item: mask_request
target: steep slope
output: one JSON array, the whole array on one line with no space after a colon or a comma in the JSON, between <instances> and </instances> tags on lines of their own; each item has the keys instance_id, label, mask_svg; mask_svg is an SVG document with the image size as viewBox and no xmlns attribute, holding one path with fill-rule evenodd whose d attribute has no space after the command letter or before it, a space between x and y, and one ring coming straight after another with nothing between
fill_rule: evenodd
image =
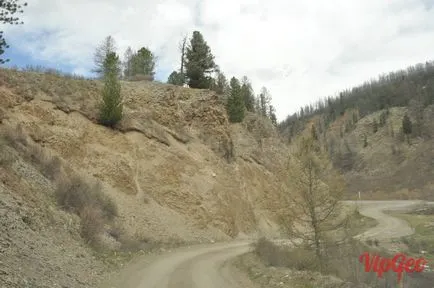
<instances>
[{"instance_id":1,"label":"steep slope","mask_svg":"<svg viewBox=\"0 0 434 288\"><path fill-rule=\"evenodd\" d=\"M378 123L382 113L387 114L386 110L381 110L364 117L357 122L352 131L343 134L342 139L337 132L332 136L336 141L340 157L335 161L338 166L349 162L348 168L342 169L347 180L349 191L354 197L359 190L366 199L419 199L432 200L434 196L434 138L434 130L432 124L434 120L434 106L430 105L424 109L424 120L426 124L424 128L426 137L411 137L409 145L402 133L402 120L405 114L409 114L413 123L417 122L406 107L397 107L389 109L385 124L379 127L376 133L373 128L374 122Z\"/></svg>"},{"instance_id":2,"label":"steep slope","mask_svg":"<svg viewBox=\"0 0 434 288\"><path fill-rule=\"evenodd\" d=\"M335 167L340 170L346 180L347 188L347 198L355 199L360 191L363 199L381 200L394 199L415 199L434 200L434 105L429 105L421 109L421 113L416 113L409 107L394 107L373 112L361 117L357 109L348 109L325 126L328 113L321 113L296 120L296 129L300 132L293 132L293 137L305 133L311 134L313 125L319 140L328 150ZM413 133L408 141L402 130L402 119L407 114L413 124ZM422 130L422 135L416 135L418 115L423 115ZM284 137L288 136L288 128L281 132Z\"/></svg>"},{"instance_id":3,"label":"steep slope","mask_svg":"<svg viewBox=\"0 0 434 288\"><path fill-rule=\"evenodd\" d=\"M419 198L433 200L434 195L434 60L410 66L406 69L383 74L360 85L342 91L335 96L323 99L312 105L301 108L299 113L295 113L279 124L279 130L282 136L290 140L306 129L310 132L313 124L319 138L328 149L336 167L344 173L349 187L349 197L353 198L360 192L367 198L374 199ZM408 144L403 131L403 118L407 114L413 123Z\"/></svg>"},{"instance_id":4,"label":"steep slope","mask_svg":"<svg viewBox=\"0 0 434 288\"><path fill-rule=\"evenodd\" d=\"M73 169L103 182L105 193L115 200L119 208L119 220L128 231L141 237L160 239L176 238L185 241L202 241L208 239L224 239L250 233L264 233L277 235L279 213L285 209L281 194L287 193L281 183L284 178L282 168L288 152L286 147L280 140L270 124L254 115L249 115L243 124L232 125L228 123L224 106L216 95L208 91L190 89L150 82L124 82L121 87L125 105L125 116L117 131L96 124L98 102L101 85L98 81L71 79L49 74L27 73L8 70L0 70L2 128L20 124L34 141L67 163Z\"/></svg>"},{"instance_id":5,"label":"steep slope","mask_svg":"<svg viewBox=\"0 0 434 288\"><path fill-rule=\"evenodd\" d=\"M37 287L94 287L108 269L102 262L95 259L92 249L86 245L80 236L80 222L77 216L57 209L51 197L54 192L53 184L32 165L26 161L13 149L0 142L0 280L0 287L8 288Z\"/></svg>"}]
</instances>

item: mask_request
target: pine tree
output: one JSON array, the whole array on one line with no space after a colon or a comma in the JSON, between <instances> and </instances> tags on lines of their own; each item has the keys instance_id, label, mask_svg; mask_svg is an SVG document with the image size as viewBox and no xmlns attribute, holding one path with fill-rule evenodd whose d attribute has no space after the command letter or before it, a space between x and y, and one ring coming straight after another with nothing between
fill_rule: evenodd
<instances>
[{"instance_id":1,"label":"pine tree","mask_svg":"<svg viewBox=\"0 0 434 288\"><path fill-rule=\"evenodd\" d=\"M146 47L142 47L141 49L137 51L137 53L133 55L132 62L133 75L137 75L140 74L150 76L153 78L155 74L155 63L156 59L152 52Z\"/></svg>"},{"instance_id":2,"label":"pine tree","mask_svg":"<svg viewBox=\"0 0 434 288\"><path fill-rule=\"evenodd\" d=\"M268 107L271 101L269 93L266 87L263 87L261 90L260 97L259 95L260 105L260 113L263 117L267 117L268 115L269 108Z\"/></svg>"},{"instance_id":3,"label":"pine tree","mask_svg":"<svg viewBox=\"0 0 434 288\"><path fill-rule=\"evenodd\" d=\"M254 94L253 89L250 82L246 76L245 75L242 79L241 93L245 104L246 110L252 112L254 111L254 103L255 99L254 98Z\"/></svg>"},{"instance_id":4,"label":"pine tree","mask_svg":"<svg viewBox=\"0 0 434 288\"><path fill-rule=\"evenodd\" d=\"M317 141L318 139L317 131L316 130L315 125L312 125L311 128L311 136L314 141Z\"/></svg>"},{"instance_id":5,"label":"pine tree","mask_svg":"<svg viewBox=\"0 0 434 288\"><path fill-rule=\"evenodd\" d=\"M209 87L208 89L212 91L216 91L217 89L217 81L214 77L210 77L209 80Z\"/></svg>"},{"instance_id":6,"label":"pine tree","mask_svg":"<svg viewBox=\"0 0 434 288\"><path fill-rule=\"evenodd\" d=\"M352 115L354 125L355 124L358 122L358 115L356 111L354 111Z\"/></svg>"},{"instance_id":7,"label":"pine tree","mask_svg":"<svg viewBox=\"0 0 434 288\"><path fill-rule=\"evenodd\" d=\"M402 128L403 134L407 136L407 139L409 145L410 143L410 136L412 132L412 123L408 115L406 114L405 114L402 121Z\"/></svg>"},{"instance_id":8,"label":"pine tree","mask_svg":"<svg viewBox=\"0 0 434 288\"><path fill-rule=\"evenodd\" d=\"M123 109L122 105L121 90L121 86L118 77L120 71L119 58L114 51L107 54L105 61L103 69L104 73L104 85L102 93L102 102L100 108L100 115L99 122L103 125L110 127L114 127L122 118Z\"/></svg>"},{"instance_id":9,"label":"pine tree","mask_svg":"<svg viewBox=\"0 0 434 288\"><path fill-rule=\"evenodd\" d=\"M376 120L377 119L374 119L373 124L373 133L376 133L378 130L378 124Z\"/></svg>"},{"instance_id":10,"label":"pine tree","mask_svg":"<svg viewBox=\"0 0 434 288\"><path fill-rule=\"evenodd\" d=\"M16 0L2 0L0 3L0 23L4 24L8 24L17 25L24 23L17 17L13 17L17 13L23 13L22 7L27 5L27 3L21 4ZM10 48L6 41L3 35L3 31L0 31L0 57L4 54L6 48ZM10 61L8 59L4 59L0 58L0 64L0 65Z\"/></svg>"},{"instance_id":11,"label":"pine tree","mask_svg":"<svg viewBox=\"0 0 434 288\"><path fill-rule=\"evenodd\" d=\"M260 96L259 94L256 98L255 96L254 107L255 113L259 114L257 115L262 115L261 106Z\"/></svg>"},{"instance_id":12,"label":"pine tree","mask_svg":"<svg viewBox=\"0 0 434 288\"><path fill-rule=\"evenodd\" d=\"M275 109L273 105L269 105L269 109L268 116L272 123L276 126L277 124L277 118L275 113Z\"/></svg>"},{"instance_id":13,"label":"pine tree","mask_svg":"<svg viewBox=\"0 0 434 288\"><path fill-rule=\"evenodd\" d=\"M227 80L225 76L222 72L218 72L217 77L216 85L216 89L215 90L217 94L223 95L228 88L228 85Z\"/></svg>"},{"instance_id":14,"label":"pine tree","mask_svg":"<svg viewBox=\"0 0 434 288\"><path fill-rule=\"evenodd\" d=\"M387 114L388 116L387 112L383 111L385 112L382 112L380 115L380 119L379 123L380 127L386 126L385 125L387 121Z\"/></svg>"},{"instance_id":15,"label":"pine tree","mask_svg":"<svg viewBox=\"0 0 434 288\"><path fill-rule=\"evenodd\" d=\"M424 111L424 104L421 96L420 93L417 93L415 98L410 100L409 103L409 112L415 121L412 125L412 133L417 136L422 136L423 129L424 123L423 119Z\"/></svg>"},{"instance_id":16,"label":"pine tree","mask_svg":"<svg viewBox=\"0 0 434 288\"><path fill-rule=\"evenodd\" d=\"M186 50L186 61L185 65L186 71L186 76L188 79L188 83L191 88L209 89L210 85L210 78L209 74L215 71L216 65L214 61L214 57L211 53L211 51L207 43L204 39L202 35L199 31L194 31L192 37L188 46Z\"/></svg>"},{"instance_id":17,"label":"pine tree","mask_svg":"<svg viewBox=\"0 0 434 288\"><path fill-rule=\"evenodd\" d=\"M244 118L245 114L245 108L243 99L241 93L241 87L239 81L239 80L234 77L232 77L230 81L230 95L227 104L227 109L229 117L229 121L233 123L235 123L242 122Z\"/></svg>"},{"instance_id":18,"label":"pine tree","mask_svg":"<svg viewBox=\"0 0 434 288\"><path fill-rule=\"evenodd\" d=\"M167 82L169 84L180 86L182 86L184 83L183 78L181 74L175 71L173 71L169 76Z\"/></svg>"}]
</instances>

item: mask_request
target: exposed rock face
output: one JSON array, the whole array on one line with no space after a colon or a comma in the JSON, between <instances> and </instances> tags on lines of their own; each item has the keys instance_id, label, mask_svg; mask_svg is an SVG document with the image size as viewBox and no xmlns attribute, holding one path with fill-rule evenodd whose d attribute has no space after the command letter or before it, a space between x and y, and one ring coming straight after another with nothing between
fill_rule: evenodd
<instances>
[{"instance_id":1,"label":"exposed rock face","mask_svg":"<svg viewBox=\"0 0 434 288\"><path fill-rule=\"evenodd\" d=\"M282 196L286 192L284 168L288 151L270 124L254 115L248 115L243 124L230 124L223 104L218 96L208 91L185 88L151 82L122 82L125 116L116 131L96 124L99 94L101 83L95 81L67 79L52 75L16 72L1 70L0 75L2 100L0 104L2 125L21 124L26 132L38 143L68 163L74 170L99 179L104 183L105 191L118 203L121 221L132 232L155 238L177 237L184 240L205 239L224 239L250 233L265 233L269 235L277 235L279 215L285 214L285 205Z\"/></svg>"}]
</instances>

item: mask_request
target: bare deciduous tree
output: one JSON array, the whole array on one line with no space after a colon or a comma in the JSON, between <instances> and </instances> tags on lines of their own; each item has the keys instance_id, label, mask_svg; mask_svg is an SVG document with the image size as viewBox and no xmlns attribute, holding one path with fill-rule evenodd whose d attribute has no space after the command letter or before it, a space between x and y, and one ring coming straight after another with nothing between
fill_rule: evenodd
<instances>
[{"instance_id":1,"label":"bare deciduous tree","mask_svg":"<svg viewBox=\"0 0 434 288\"><path fill-rule=\"evenodd\" d=\"M186 51L187 35L184 35L182 39L180 44L179 45L179 49L181 53L181 61L180 74L183 80L182 84L183 82L183 85L185 80L184 67Z\"/></svg>"},{"instance_id":2,"label":"bare deciduous tree","mask_svg":"<svg viewBox=\"0 0 434 288\"><path fill-rule=\"evenodd\" d=\"M101 78L104 74L104 64L107 56L111 53L116 53L117 47L116 48L116 43L113 37L111 36L107 36L102 43L98 46L97 47L94 54L94 62L95 66L92 72L97 73Z\"/></svg>"},{"instance_id":3,"label":"bare deciduous tree","mask_svg":"<svg viewBox=\"0 0 434 288\"><path fill-rule=\"evenodd\" d=\"M123 69L124 68L123 74L126 79L127 79L132 76L133 69L132 64L132 60L135 53L132 49L131 47L128 47L125 52L124 55Z\"/></svg>"},{"instance_id":4,"label":"bare deciduous tree","mask_svg":"<svg viewBox=\"0 0 434 288\"><path fill-rule=\"evenodd\" d=\"M290 157L288 172L289 176L289 184L293 192L287 194L293 206L291 212L294 222L290 234L294 238L302 241L295 244L314 249L319 265L320 271L324 271L326 243L327 233L344 226L345 220L341 218L342 214L340 203L343 194L344 184L342 177L334 170L326 152L320 146L320 144L311 137L306 137L299 140L296 150Z\"/></svg>"}]
</instances>

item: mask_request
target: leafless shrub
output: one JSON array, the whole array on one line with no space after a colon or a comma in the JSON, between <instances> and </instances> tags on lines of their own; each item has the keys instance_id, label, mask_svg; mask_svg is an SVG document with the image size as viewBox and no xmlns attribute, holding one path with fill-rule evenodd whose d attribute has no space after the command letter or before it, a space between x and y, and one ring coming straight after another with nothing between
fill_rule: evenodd
<instances>
[{"instance_id":1,"label":"leafless shrub","mask_svg":"<svg viewBox=\"0 0 434 288\"><path fill-rule=\"evenodd\" d=\"M105 220L102 212L99 208L88 205L81 209L79 214L81 219L81 236L85 239L91 244L98 244L98 236L103 232Z\"/></svg>"},{"instance_id":2,"label":"leafless shrub","mask_svg":"<svg viewBox=\"0 0 434 288\"><path fill-rule=\"evenodd\" d=\"M301 248L296 248L292 249L280 247L272 242L264 238L260 238L257 242L255 246L255 252L263 262L267 265L271 266L286 267L295 269L300 270L310 270L314 269L317 265L315 262L315 256L314 252Z\"/></svg>"},{"instance_id":3,"label":"leafless shrub","mask_svg":"<svg viewBox=\"0 0 434 288\"><path fill-rule=\"evenodd\" d=\"M112 225L107 232L111 237L118 241L122 238L121 237L124 233L124 232L121 226L117 225Z\"/></svg>"},{"instance_id":4,"label":"leafless shrub","mask_svg":"<svg viewBox=\"0 0 434 288\"><path fill-rule=\"evenodd\" d=\"M42 148L41 146L33 144L29 144L27 151L27 155L24 156L31 160L31 161L45 177L51 180L55 180L60 176L61 172L61 167L62 163L59 157L51 155L48 151Z\"/></svg>"},{"instance_id":5,"label":"leafless shrub","mask_svg":"<svg viewBox=\"0 0 434 288\"><path fill-rule=\"evenodd\" d=\"M120 243L119 251L128 253L140 251L140 250L147 251L151 251L161 246L161 244L146 237L139 235L131 235L121 226L113 223L107 232L113 238Z\"/></svg>"},{"instance_id":6,"label":"leafless shrub","mask_svg":"<svg viewBox=\"0 0 434 288\"><path fill-rule=\"evenodd\" d=\"M65 175L63 175L57 179L57 187L55 191L55 196L58 203L64 210L75 213L81 217L81 236L88 241L88 243L96 247L98 243L98 237L104 230L105 224L110 222L117 214L117 207L113 201L108 196L103 193L102 188L99 182L90 183L85 181L83 177L75 175L70 178ZM120 237L121 230L117 231L118 235L114 230L110 232L114 236Z\"/></svg>"},{"instance_id":7,"label":"leafless shrub","mask_svg":"<svg viewBox=\"0 0 434 288\"><path fill-rule=\"evenodd\" d=\"M58 204L66 210L80 215L82 210L88 207L92 207L95 209L99 209L103 215L108 220L112 220L117 214L117 207L113 201L106 195L102 192L102 188L99 182L90 184L85 181L82 177L76 175L71 178L61 177L57 182L57 187L55 194Z\"/></svg>"},{"instance_id":8,"label":"leafless shrub","mask_svg":"<svg viewBox=\"0 0 434 288\"><path fill-rule=\"evenodd\" d=\"M16 127L10 127L4 130L0 139L3 141L0 145L0 165L5 164L7 159L3 156L7 154L4 150L2 146L7 145L15 149L20 153L22 158L30 162L46 177L54 182L56 186L55 195L58 204L65 210L79 215L81 219L81 231L82 237L92 244L96 244L97 239L104 229L104 225L114 219L118 214L116 204L102 190L101 182L91 182L79 175L74 173L71 169L63 169L61 159L57 156L51 155L48 150L33 142L26 134L21 126L17 125ZM126 243L133 243L126 238L122 240ZM132 246L132 244L124 244L128 246Z\"/></svg>"},{"instance_id":9,"label":"leafless shrub","mask_svg":"<svg viewBox=\"0 0 434 288\"><path fill-rule=\"evenodd\" d=\"M7 127L3 132L1 136L4 140L6 144L15 149L21 154L23 158L28 160L35 165L42 174L50 180L54 180L61 172L61 159L57 156L52 156L48 151L37 144L32 142L25 132L21 125L17 125L16 127Z\"/></svg>"}]
</instances>

